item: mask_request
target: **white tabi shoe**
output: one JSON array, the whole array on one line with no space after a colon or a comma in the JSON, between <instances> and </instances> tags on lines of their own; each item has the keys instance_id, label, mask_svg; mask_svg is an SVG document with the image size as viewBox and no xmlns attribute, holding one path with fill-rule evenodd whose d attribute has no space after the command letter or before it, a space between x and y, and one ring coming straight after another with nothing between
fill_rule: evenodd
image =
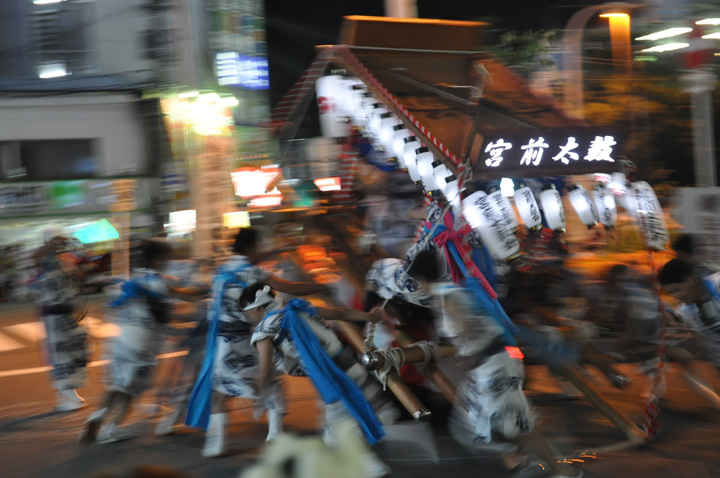
<instances>
[{"instance_id":1,"label":"white tabi shoe","mask_svg":"<svg viewBox=\"0 0 720 478\"><path fill-rule=\"evenodd\" d=\"M85 422L78 438L78 443L82 445L90 444L95 441L102 423L102 421L107 411L107 408L102 408L92 413Z\"/></svg>"},{"instance_id":2,"label":"white tabi shoe","mask_svg":"<svg viewBox=\"0 0 720 478\"><path fill-rule=\"evenodd\" d=\"M80 397L74 389L67 389L58 392L57 399L57 404L54 409L57 412L67 412L81 409L86 407L87 404L84 398Z\"/></svg>"},{"instance_id":3,"label":"white tabi shoe","mask_svg":"<svg viewBox=\"0 0 720 478\"><path fill-rule=\"evenodd\" d=\"M284 417L285 413L283 412L269 410L267 411L268 427L268 434L266 438L266 443L270 443L276 439L282 434L284 433L283 422Z\"/></svg>"},{"instance_id":4,"label":"white tabi shoe","mask_svg":"<svg viewBox=\"0 0 720 478\"><path fill-rule=\"evenodd\" d=\"M112 423L101 426L96 439L98 444L107 444L134 438L138 436L136 432L126 427L119 427Z\"/></svg>"},{"instance_id":5,"label":"white tabi shoe","mask_svg":"<svg viewBox=\"0 0 720 478\"><path fill-rule=\"evenodd\" d=\"M208 430L206 431L205 440L201 455L206 458L218 457L223 455L227 451L226 446L226 433L228 417L226 413L210 414L210 421Z\"/></svg>"}]
</instances>

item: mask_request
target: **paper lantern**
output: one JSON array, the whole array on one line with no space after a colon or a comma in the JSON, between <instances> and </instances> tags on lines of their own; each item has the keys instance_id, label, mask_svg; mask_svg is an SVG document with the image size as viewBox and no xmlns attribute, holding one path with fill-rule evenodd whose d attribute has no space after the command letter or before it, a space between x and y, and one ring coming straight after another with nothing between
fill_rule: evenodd
<instances>
[{"instance_id":1,"label":"paper lantern","mask_svg":"<svg viewBox=\"0 0 720 478\"><path fill-rule=\"evenodd\" d=\"M412 161L406 164L411 179L417 184L422 183L424 178L433 181L432 172L432 164L435 160L433 154L429 151L427 147L420 147L415 152L415 161ZM423 185L428 192L428 186L437 186L431 183L427 186Z\"/></svg>"},{"instance_id":2,"label":"paper lantern","mask_svg":"<svg viewBox=\"0 0 720 478\"><path fill-rule=\"evenodd\" d=\"M504 221L490 201L487 194L482 191L478 191L465 198L462 202L462 209L464 217L472 228L480 237L483 244L495 259L501 261L511 261L519 257L519 242L510 228L506 226Z\"/></svg>"},{"instance_id":3,"label":"paper lantern","mask_svg":"<svg viewBox=\"0 0 720 478\"><path fill-rule=\"evenodd\" d=\"M432 163L433 167L431 174L432 178L428 178L428 183L423 175L423 183L429 195L432 191L432 195L436 195L443 192L447 189L447 184L455 179L455 177L446 165L441 160L437 160Z\"/></svg>"},{"instance_id":4,"label":"paper lantern","mask_svg":"<svg viewBox=\"0 0 720 478\"><path fill-rule=\"evenodd\" d=\"M631 189L627 194L633 197L636 205L637 203L636 216L641 226L647 247L651 249L658 250L664 249L669 239L669 236L663 210L662 209L656 195L651 187L646 181L632 182Z\"/></svg>"},{"instance_id":5,"label":"paper lantern","mask_svg":"<svg viewBox=\"0 0 720 478\"><path fill-rule=\"evenodd\" d=\"M384 103L378 102L377 99L374 103L365 109L365 113L364 120L362 124L366 132L370 134L375 134L379 129L379 123L383 114L388 113L388 110Z\"/></svg>"},{"instance_id":6,"label":"paper lantern","mask_svg":"<svg viewBox=\"0 0 720 478\"><path fill-rule=\"evenodd\" d=\"M520 215L526 227L530 230L539 229L542 225L542 217L537 202L531 189L526 186L522 186L514 192L514 201Z\"/></svg>"},{"instance_id":7,"label":"paper lantern","mask_svg":"<svg viewBox=\"0 0 720 478\"><path fill-rule=\"evenodd\" d=\"M367 89L366 85L361 82L360 83L356 83L351 87L350 100L349 98L350 108L351 112L356 121L356 123L362 112L363 101L367 95L373 95Z\"/></svg>"},{"instance_id":8,"label":"paper lantern","mask_svg":"<svg viewBox=\"0 0 720 478\"><path fill-rule=\"evenodd\" d=\"M606 173L594 173L594 179L599 183L609 184L611 180L611 175Z\"/></svg>"},{"instance_id":9,"label":"paper lantern","mask_svg":"<svg viewBox=\"0 0 720 478\"><path fill-rule=\"evenodd\" d=\"M392 142L392 152L398 161L399 165L404 168L404 153L405 139L413 135L407 128L404 124L400 124L393 127L394 130Z\"/></svg>"},{"instance_id":10,"label":"paper lantern","mask_svg":"<svg viewBox=\"0 0 720 478\"><path fill-rule=\"evenodd\" d=\"M542 191L540 195L540 204L543 210L548 227L557 232L565 232L566 222L563 205L559 191L553 186L551 184L551 187Z\"/></svg>"},{"instance_id":11,"label":"paper lantern","mask_svg":"<svg viewBox=\"0 0 720 478\"><path fill-rule=\"evenodd\" d=\"M506 226L514 233L518 225L517 219L515 215L514 210L509 200L503 193L502 189L497 189L489 194L488 197L491 203L504 221Z\"/></svg>"},{"instance_id":12,"label":"paper lantern","mask_svg":"<svg viewBox=\"0 0 720 478\"><path fill-rule=\"evenodd\" d=\"M611 173L611 177L609 187L612 192L615 196L624 196L627 191L627 185L626 187L627 180L624 174L620 172Z\"/></svg>"},{"instance_id":13,"label":"paper lantern","mask_svg":"<svg viewBox=\"0 0 720 478\"><path fill-rule=\"evenodd\" d=\"M457 215L462 214L461 201L461 196L459 186L459 181L454 175L450 175L438 179L438 185L442 194L450 205L453 211ZM450 173L449 169L447 173Z\"/></svg>"},{"instance_id":14,"label":"paper lantern","mask_svg":"<svg viewBox=\"0 0 720 478\"><path fill-rule=\"evenodd\" d=\"M594 200L599 222L603 225L606 230L614 228L617 222L617 210L614 196L605 184L600 183L595 186L593 192Z\"/></svg>"},{"instance_id":15,"label":"paper lantern","mask_svg":"<svg viewBox=\"0 0 720 478\"><path fill-rule=\"evenodd\" d=\"M382 119L380 123L378 135L379 140L385 147L390 152L394 153L393 146L393 139L396 131L396 127L400 126L404 127L398 117L389 111Z\"/></svg>"},{"instance_id":16,"label":"paper lantern","mask_svg":"<svg viewBox=\"0 0 720 478\"><path fill-rule=\"evenodd\" d=\"M416 154L416 150L422 147L422 143L414 136L411 136L404 138L403 151L402 155L404 168L409 170L409 164L415 161Z\"/></svg>"},{"instance_id":17,"label":"paper lantern","mask_svg":"<svg viewBox=\"0 0 720 478\"><path fill-rule=\"evenodd\" d=\"M589 228L595 227L598 223L597 211L588 191L582 185L575 185L568 188L568 198L571 204L581 221Z\"/></svg>"},{"instance_id":18,"label":"paper lantern","mask_svg":"<svg viewBox=\"0 0 720 478\"><path fill-rule=\"evenodd\" d=\"M344 109L340 90L340 86L344 79L341 75L329 75L320 77L316 82L316 90L319 112L319 122L322 135L326 137L333 138L348 136L349 132L348 117L350 113Z\"/></svg>"}]
</instances>

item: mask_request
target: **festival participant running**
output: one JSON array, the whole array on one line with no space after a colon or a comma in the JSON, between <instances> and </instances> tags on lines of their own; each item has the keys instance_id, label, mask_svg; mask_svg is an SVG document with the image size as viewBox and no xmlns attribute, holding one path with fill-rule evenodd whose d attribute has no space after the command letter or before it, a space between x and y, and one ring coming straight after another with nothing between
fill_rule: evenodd
<instances>
[{"instance_id":1,"label":"festival participant running","mask_svg":"<svg viewBox=\"0 0 720 478\"><path fill-rule=\"evenodd\" d=\"M185 424L207 430L202 451L204 457L222 456L226 451L226 433L228 422L228 398L235 397L258 400L257 383L259 371L257 352L250 344L250 338L257 323L248 317L238 306L238 299L245 288L260 282L267 284L279 291L294 295L322 294L329 291L328 286L306 282L291 282L270 274L255 264L277 251L261 251L258 246L258 232L252 228L241 228L237 234L232 249L234 253L224 265L220 267L212 282L212 303L208 316L209 328L203 365L189 401ZM268 390L263 405L267 408L268 428L267 441L282 433L282 421L285 414L285 403L283 389L277 379L268 384Z\"/></svg>"},{"instance_id":2,"label":"festival participant running","mask_svg":"<svg viewBox=\"0 0 720 478\"><path fill-rule=\"evenodd\" d=\"M67 261L62 260L61 255L68 241L58 230L50 229L44 232L44 244L34 252L33 256L37 269L32 288L40 307L40 314L46 330L46 359L52 367L52 377L57 393L57 403L55 410L61 412L76 410L87 406L85 400L77 394L76 389L85 385L87 364L89 356L86 328L80 326L76 320L78 291L75 282L78 277L79 271L75 266Z\"/></svg>"},{"instance_id":3,"label":"festival participant running","mask_svg":"<svg viewBox=\"0 0 720 478\"><path fill-rule=\"evenodd\" d=\"M494 450L502 455L504 465L510 470L521 469L527 462L527 456L516 447L531 450L546 463L555 477L582 477L582 470L558 462L557 453L544 437L534 430L528 401L522 391L525 374L522 361L511 357L508 352L503 328L476 306L476 300L470 292L454 283L441 280L434 253L430 251L420 251L408 272L418 281L420 288L433 297L437 332L456 348L459 356L467 358L470 369L458 386L451 421L451 431L456 440L470 450L485 451Z\"/></svg>"},{"instance_id":4,"label":"festival participant running","mask_svg":"<svg viewBox=\"0 0 720 478\"><path fill-rule=\"evenodd\" d=\"M718 290L717 279L711 275L705 275L699 268L695 267L689 262L677 258L671 260L662 267L659 276L659 282L663 289L682 303L677 311L679 318L688 324L696 332L703 345L706 358L720 371L720 294ZM693 390L711 401L716 407L720 409L720 397L713 391L709 385L700 379L698 373L691 374L689 369L685 376Z\"/></svg>"},{"instance_id":5,"label":"festival participant running","mask_svg":"<svg viewBox=\"0 0 720 478\"><path fill-rule=\"evenodd\" d=\"M257 285L246 288L239 302L249 315L259 322L250 342L257 347L260 360L260 392L264 395L274 379L277 365L285 374L296 376L309 376L326 405L325 412L325 427L323 437L327 444L337 443L340 436L339 431L351 425L358 435L362 433L370 444L374 444L384 436L384 429L372 406L377 406L378 414L387 418L386 422L392 422L396 415L392 406L384 397L378 383L368 376L367 372L357 360L351 348L344 347L335 333L324 320L340 320L350 322L378 322L383 318L380 310L367 313L345 308L314 307L302 299L293 299L285 307L274 297L274 293L266 286ZM368 451L362 458L363 477L376 478L388 475L391 470L373 453Z\"/></svg>"},{"instance_id":6,"label":"festival participant running","mask_svg":"<svg viewBox=\"0 0 720 478\"><path fill-rule=\"evenodd\" d=\"M96 440L100 443L109 443L134 437L135 433L129 428L120 428L132 405L139 395L151 387L157 363L157 356L165 342L167 324L170 320L170 299L193 300L203 295L188 289L173 288L169 285L167 277L162 274L173 253L172 246L163 239L150 239L141 243L141 256L143 268L134 270L131 280L124 282L119 297L110 303L110 307L121 307L118 322L121 332L119 336L110 346L110 363L105 378L107 391L99 409L92 413L84 424L79 439L80 444L87 444ZM115 414L107 424L102 424L111 414Z\"/></svg>"}]
</instances>

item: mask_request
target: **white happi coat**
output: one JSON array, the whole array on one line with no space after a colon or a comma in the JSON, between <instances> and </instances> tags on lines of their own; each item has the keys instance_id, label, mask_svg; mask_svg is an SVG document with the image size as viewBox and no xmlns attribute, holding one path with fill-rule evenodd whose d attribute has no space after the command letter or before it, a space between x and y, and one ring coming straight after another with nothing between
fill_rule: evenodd
<instances>
[{"instance_id":1,"label":"white happi coat","mask_svg":"<svg viewBox=\"0 0 720 478\"><path fill-rule=\"evenodd\" d=\"M86 376L86 368L89 358L87 331L76 321L78 292L73 282L71 265L61 263L55 255L47 259L39 269L38 274L33 282L32 289L35 298L40 308L40 315L46 330L45 355L47 361L52 367L52 377L55 387L59 390L84 387Z\"/></svg>"},{"instance_id":2,"label":"white happi coat","mask_svg":"<svg viewBox=\"0 0 720 478\"><path fill-rule=\"evenodd\" d=\"M458 386L453 412L455 429L453 435L467 446L489 443L495 438L514 438L531 431L533 425L530 415L530 406L522 390L525 375L522 361L511 357L505 349L502 328L489 317L478 313L473 305L474 301L470 293L461 287L448 282L436 285L433 289L434 307L437 313L436 321L438 333L456 347L460 356L468 358L470 369ZM456 314L451 315L445 306L449 303L453 303Z\"/></svg>"}]
</instances>

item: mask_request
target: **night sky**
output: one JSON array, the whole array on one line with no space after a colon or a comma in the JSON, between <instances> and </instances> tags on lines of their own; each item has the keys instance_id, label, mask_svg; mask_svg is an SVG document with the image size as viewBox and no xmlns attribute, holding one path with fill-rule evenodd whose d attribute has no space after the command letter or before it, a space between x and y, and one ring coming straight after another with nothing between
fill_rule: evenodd
<instances>
[{"instance_id":1,"label":"night sky","mask_svg":"<svg viewBox=\"0 0 720 478\"><path fill-rule=\"evenodd\" d=\"M266 24L270 67L271 101L274 106L293 85L311 63L315 55L314 45L337 43L343 16L352 15L383 16L384 12L384 0L266 0ZM417 0L419 17L458 20L477 20L490 22L495 30L533 30L562 28L571 14L591 2L584 0L571 2L546 0L519 1L488 0L484 1L456 0Z\"/></svg>"}]
</instances>

